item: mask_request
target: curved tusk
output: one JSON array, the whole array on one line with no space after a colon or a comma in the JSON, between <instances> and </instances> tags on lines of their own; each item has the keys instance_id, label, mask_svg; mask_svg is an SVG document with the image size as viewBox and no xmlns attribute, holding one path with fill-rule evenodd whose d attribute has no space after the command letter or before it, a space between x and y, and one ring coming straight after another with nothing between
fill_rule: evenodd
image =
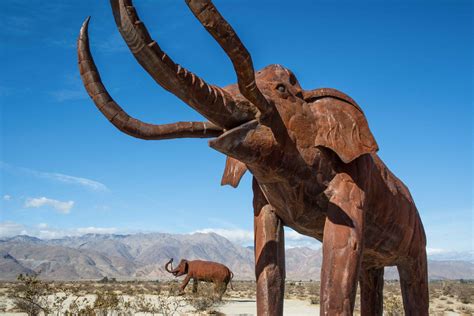
<instances>
[{"instance_id":1,"label":"curved tusk","mask_svg":"<svg viewBox=\"0 0 474 316\"><path fill-rule=\"evenodd\" d=\"M257 107L261 113L265 113L270 110L270 106L266 99L258 88L255 81L255 74L252 60L249 53L233 29L229 24L222 16L210 0L186 0L187 4L195 16L220 45L232 61L238 80L239 89L243 96Z\"/></svg>"},{"instance_id":2,"label":"curved tusk","mask_svg":"<svg viewBox=\"0 0 474 316\"><path fill-rule=\"evenodd\" d=\"M129 116L112 98L103 84L89 48L88 28L90 17L88 17L82 25L77 43L78 59L80 72L83 83L89 95L97 107L110 122L121 131L134 137L149 140L156 140L178 138L207 138L219 136L224 132L221 128L209 122L181 122L157 125L146 123Z\"/></svg>"},{"instance_id":3,"label":"curved tusk","mask_svg":"<svg viewBox=\"0 0 474 316\"><path fill-rule=\"evenodd\" d=\"M249 103L238 102L226 91L216 86L207 84L204 80L174 62L159 46L150 36L148 31L144 24L139 18L131 0L110 0L116 24L124 40L139 63L151 76L158 84L178 97L212 122L224 128L231 128L254 118L256 109Z\"/></svg>"}]
</instances>

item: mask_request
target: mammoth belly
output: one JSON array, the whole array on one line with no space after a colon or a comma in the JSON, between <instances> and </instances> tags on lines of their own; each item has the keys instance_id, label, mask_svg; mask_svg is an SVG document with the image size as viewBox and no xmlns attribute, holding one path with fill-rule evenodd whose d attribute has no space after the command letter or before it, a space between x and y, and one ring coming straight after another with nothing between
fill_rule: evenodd
<instances>
[{"instance_id":1,"label":"mammoth belly","mask_svg":"<svg viewBox=\"0 0 474 316\"><path fill-rule=\"evenodd\" d=\"M322 239L326 213L327 199L322 192L316 192L304 184L293 186L287 183L281 182L275 183L259 183L262 190L268 202L275 208L275 212L285 225L302 234L313 237L321 241Z\"/></svg>"}]
</instances>

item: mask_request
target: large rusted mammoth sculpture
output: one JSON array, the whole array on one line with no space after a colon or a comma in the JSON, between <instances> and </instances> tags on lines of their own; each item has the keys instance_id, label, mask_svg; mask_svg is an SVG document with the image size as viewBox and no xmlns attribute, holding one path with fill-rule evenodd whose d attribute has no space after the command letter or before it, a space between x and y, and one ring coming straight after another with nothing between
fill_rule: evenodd
<instances>
[{"instance_id":1,"label":"large rusted mammoth sculpture","mask_svg":"<svg viewBox=\"0 0 474 316\"><path fill-rule=\"evenodd\" d=\"M165 265L165 270L177 277L187 274L180 287L180 294L184 293L184 290L191 279L193 280L193 293L197 292L199 281L208 282L213 282L215 289L215 293L221 298L227 288L228 283L232 281L233 275L229 268L222 264L210 261L196 260L189 261L185 259L182 259L177 267L173 270L172 263L173 259L170 259ZM168 267L171 266L171 269Z\"/></svg>"},{"instance_id":2,"label":"large rusted mammoth sculpture","mask_svg":"<svg viewBox=\"0 0 474 316\"><path fill-rule=\"evenodd\" d=\"M383 274L385 266L398 266L406 315L428 315L427 263L425 250L426 240L422 223L412 198L406 186L390 172L376 153L378 148L361 108L347 95L332 89L303 90L292 71L278 65L271 65L255 73L250 55L232 28L223 18L209 0L185 0L196 17L231 58L239 83L223 88L211 85L173 61L150 36L130 0L111 0L112 8L119 31L137 60L159 85L178 97L209 120L209 122L184 122L160 125L147 124L131 117L113 100L102 83L90 52L87 32L88 20L83 24L78 41L78 51L80 72L86 89L100 111L120 130L132 136L144 139L195 138L216 137L209 142L211 147L228 156L222 183L237 186L242 175L248 170L253 174L256 276L257 280L257 310L259 315L282 315L285 271L283 226L288 226L301 233L315 238L323 242L323 263L321 275L321 315L350 315L353 310L358 280L361 286L361 307L363 315L382 315L383 303Z\"/></svg>"}]
</instances>

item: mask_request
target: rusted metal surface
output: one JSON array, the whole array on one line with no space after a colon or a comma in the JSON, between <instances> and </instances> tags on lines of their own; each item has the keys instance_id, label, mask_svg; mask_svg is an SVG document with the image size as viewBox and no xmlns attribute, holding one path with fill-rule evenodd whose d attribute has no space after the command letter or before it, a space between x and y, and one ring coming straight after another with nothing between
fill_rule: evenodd
<instances>
[{"instance_id":1,"label":"rusted metal surface","mask_svg":"<svg viewBox=\"0 0 474 316\"><path fill-rule=\"evenodd\" d=\"M240 181L242 177L248 169L247 168L245 164L229 156L228 156L226 160L226 163L224 171L221 182L221 185L230 185L235 188L238 186Z\"/></svg>"},{"instance_id":2,"label":"rusted metal surface","mask_svg":"<svg viewBox=\"0 0 474 316\"><path fill-rule=\"evenodd\" d=\"M405 311L407 315L428 315L428 297L426 253L426 239L422 223L414 202L408 190L400 180L394 176L377 155L378 147L362 110L352 98L334 89L303 90L292 71L280 65L270 65L254 74L251 57L234 31L209 0L187 0L187 5L229 56L236 71L238 83L224 88L213 86L173 62L151 38L129 0L111 0L112 7L117 25L131 51L142 66L161 86L174 94L213 123L181 123L152 126L129 117L112 99L103 86L89 50L87 38L87 23L83 26L78 42L78 50L81 75L87 90L100 111L119 129L135 137L150 139L185 137L214 137L208 144L228 157L222 183L236 186L247 169L253 174L257 305L258 315L281 315L283 310L284 274L284 259L283 226L288 226L301 233L315 238L323 242L323 263L321 277L321 315L350 315L353 311L357 281L361 286L361 307L364 315L382 315L383 266L395 266L399 268Z\"/></svg>"},{"instance_id":3,"label":"rusted metal surface","mask_svg":"<svg viewBox=\"0 0 474 316\"><path fill-rule=\"evenodd\" d=\"M200 22L219 44L230 58L237 75L239 89L243 96L249 100L253 104L262 112L268 111L270 106L266 99L258 88L255 80L255 76L252 59L246 48L242 43L233 29L217 10L211 1L207 0L186 0L186 2L193 13Z\"/></svg>"},{"instance_id":4,"label":"rusted metal surface","mask_svg":"<svg viewBox=\"0 0 474 316\"><path fill-rule=\"evenodd\" d=\"M200 281L205 282L213 282L215 289L215 294L221 297L225 292L234 275L229 268L222 264L210 261L194 260L190 260L182 259L176 268L173 269L172 265L173 259L170 259L165 265L165 270L177 277L186 275L180 287L180 293L183 294L186 287L191 279L193 280L193 293L197 292L198 288L198 284Z\"/></svg>"},{"instance_id":5,"label":"rusted metal surface","mask_svg":"<svg viewBox=\"0 0 474 316\"><path fill-rule=\"evenodd\" d=\"M113 125L123 132L135 137L143 139L152 140L168 139L189 137L194 138L199 138L214 137L222 134L223 129L209 122L178 122L171 124L163 124L157 125L146 123L131 117L114 101L103 84L91 54L90 52L88 34L89 17L82 26L77 46L78 50L78 59L80 74L87 92L98 108Z\"/></svg>"},{"instance_id":6,"label":"rusted metal surface","mask_svg":"<svg viewBox=\"0 0 474 316\"><path fill-rule=\"evenodd\" d=\"M285 258L284 237L283 222L278 217L273 208L266 199L257 181L253 179L253 189L254 197L253 201L254 213L254 240L255 262L255 272L257 284L257 300L258 298L257 311L257 315L282 315L285 283Z\"/></svg>"}]
</instances>

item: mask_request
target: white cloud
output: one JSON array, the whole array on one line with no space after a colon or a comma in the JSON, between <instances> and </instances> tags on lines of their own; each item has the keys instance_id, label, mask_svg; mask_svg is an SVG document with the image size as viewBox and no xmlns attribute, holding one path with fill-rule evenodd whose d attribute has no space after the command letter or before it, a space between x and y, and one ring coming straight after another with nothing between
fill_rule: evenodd
<instances>
[{"instance_id":1,"label":"white cloud","mask_svg":"<svg viewBox=\"0 0 474 316\"><path fill-rule=\"evenodd\" d=\"M215 233L222 236L235 243L244 246L248 246L253 245L254 239L254 232L249 230L235 229L209 228L198 230L192 233ZM303 247L307 247L315 249L320 247L321 243L315 239L298 233L291 229L285 228L285 248Z\"/></svg>"},{"instance_id":2,"label":"white cloud","mask_svg":"<svg viewBox=\"0 0 474 316\"><path fill-rule=\"evenodd\" d=\"M285 238L290 240L295 241L304 240L310 238L310 237L303 235L293 230L287 229L285 231Z\"/></svg>"},{"instance_id":3,"label":"white cloud","mask_svg":"<svg viewBox=\"0 0 474 316\"><path fill-rule=\"evenodd\" d=\"M103 184L99 182L85 178L72 176L64 174L38 171L26 168L18 167L13 166L4 162L0 161L0 168L12 172L20 172L32 176L40 178L47 179L64 183L71 184L79 185L96 191L108 191L108 188Z\"/></svg>"},{"instance_id":4,"label":"white cloud","mask_svg":"<svg viewBox=\"0 0 474 316\"><path fill-rule=\"evenodd\" d=\"M447 252L447 250L439 248L431 248L427 247L426 249L427 255L433 255L445 253Z\"/></svg>"},{"instance_id":5,"label":"white cloud","mask_svg":"<svg viewBox=\"0 0 474 316\"><path fill-rule=\"evenodd\" d=\"M119 229L115 227L99 227L93 226L68 229L60 229L51 227L46 223L40 223L35 226L27 226L11 222L0 222L0 237L20 235L26 235L46 239L60 238L66 236L80 236L86 234L104 234L127 233L123 229ZM246 246L253 246L254 233L250 230L237 229L207 228L191 232L193 233L215 233L220 235L239 245ZM320 243L311 237L304 236L285 227L285 244L286 248L303 247L309 247L315 249L320 248Z\"/></svg>"},{"instance_id":6,"label":"white cloud","mask_svg":"<svg viewBox=\"0 0 474 316\"><path fill-rule=\"evenodd\" d=\"M45 177L56 180L61 182L73 184L78 184L89 188L98 191L103 190L103 191L107 190L107 187L103 184L99 182L84 178L76 177L58 173L42 173L42 176Z\"/></svg>"},{"instance_id":7,"label":"white cloud","mask_svg":"<svg viewBox=\"0 0 474 316\"><path fill-rule=\"evenodd\" d=\"M76 229L77 233L82 234L112 234L117 232L117 228L111 227L97 227L89 226L91 227L78 228Z\"/></svg>"},{"instance_id":8,"label":"white cloud","mask_svg":"<svg viewBox=\"0 0 474 316\"><path fill-rule=\"evenodd\" d=\"M321 247L321 242L314 238L309 236L303 235L287 227L285 227L285 247L288 248L302 247L306 247L314 249L317 249Z\"/></svg>"},{"instance_id":9,"label":"white cloud","mask_svg":"<svg viewBox=\"0 0 474 316\"><path fill-rule=\"evenodd\" d=\"M193 233L215 233L222 236L235 243L242 245L249 245L253 244L254 235L253 231L249 231L240 229L229 229L209 228L198 230Z\"/></svg>"},{"instance_id":10,"label":"white cloud","mask_svg":"<svg viewBox=\"0 0 474 316\"><path fill-rule=\"evenodd\" d=\"M9 201L11 200L11 196L7 194L3 196L3 200L8 201Z\"/></svg>"},{"instance_id":11,"label":"white cloud","mask_svg":"<svg viewBox=\"0 0 474 316\"><path fill-rule=\"evenodd\" d=\"M27 235L43 239L50 239L61 238L65 236L69 236L70 235L64 232L64 231L52 229L43 229L35 230L31 229L29 230L25 230L27 231Z\"/></svg>"},{"instance_id":12,"label":"white cloud","mask_svg":"<svg viewBox=\"0 0 474 316\"><path fill-rule=\"evenodd\" d=\"M83 227L68 229L60 229L51 227L46 223L41 223L35 226L28 226L12 222L0 222L0 237L10 237L18 235L26 235L43 239L48 239L61 238L67 236L80 236L88 233L101 234L109 234L116 233L120 230L114 227Z\"/></svg>"},{"instance_id":13,"label":"white cloud","mask_svg":"<svg viewBox=\"0 0 474 316\"><path fill-rule=\"evenodd\" d=\"M0 222L0 237L6 237L18 235L23 235L28 234L28 232L23 225L12 222Z\"/></svg>"},{"instance_id":14,"label":"white cloud","mask_svg":"<svg viewBox=\"0 0 474 316\"><path fill-rule=\"evenodd\" d=\"M63 214L68 214L74 205L74 201L67 201L65 202L53 199L50 199L45 197L41 197L39 198L32 198L27 200L24 205L27 208L38 208L44 206L50 206L54 208L54 209Z\"/></svg>"}]
</instances>

